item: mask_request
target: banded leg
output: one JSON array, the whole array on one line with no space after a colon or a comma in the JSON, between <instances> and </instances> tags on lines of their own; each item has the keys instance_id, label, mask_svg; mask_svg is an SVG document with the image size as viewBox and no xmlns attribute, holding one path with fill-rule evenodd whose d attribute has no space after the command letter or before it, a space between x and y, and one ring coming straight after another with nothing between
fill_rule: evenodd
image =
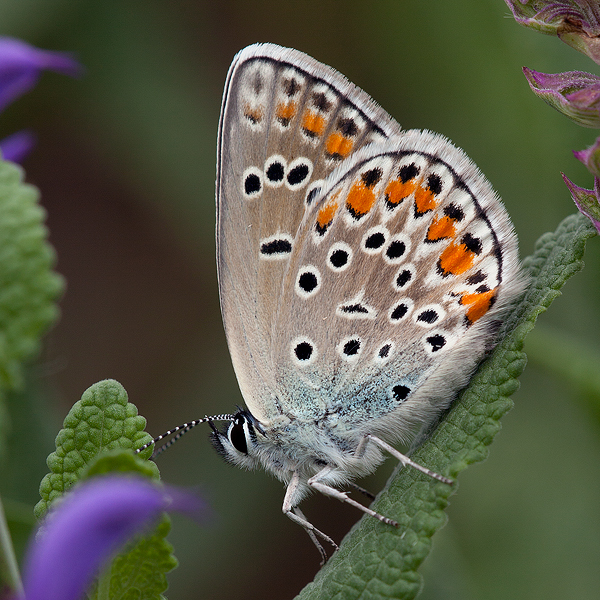
<instances>
[{"instance_id":1,"label":"banded leg","mask_svg":"<svg viewBox=\"0 0 600 600\"><path fill-rule=\"evenodd\" d=\"M454 481L427 468L420 465L401 453L392 446L374 435L367 434L363 439L358 446L355 453L356 457L360 457L364 454L367 443L371 442L377 445L399 461L404 466L410 466L431 477L444 483L452 485Z\"/></svg>"},{"instance_id":2,"label":"banded leg","mask_svg":"<svg viewBox=\"0 0 600 600\"><path fill-rule=\"evenodd\" d=\"M302 512L295 504L295 497L298 492L300 481L299 475L294 472L286 491L282 508L283 513L294 522L303 527L321 554L322 560L321 564L324 564L327 556L317 537L318 536L325 541L330 544L337 550L338 546L334 540L318 529L308 521Z\"/></svg>"},{"instance_id":3,"label":"banded leg","mask_svg":"<svg viewBox=\"0 0 600 600\"><path fill-rule=\"evenodd\" d=\"M398 522L388 518L357 502L348 496L348 494L324 483L320 480L324 478L333 470L332 467L327 466L314 476L308 480L308 484L313 488L328 496L332 497L351 505L367 514L374 517L387 524L398 527Z\"/></svg>"}]
</instances>

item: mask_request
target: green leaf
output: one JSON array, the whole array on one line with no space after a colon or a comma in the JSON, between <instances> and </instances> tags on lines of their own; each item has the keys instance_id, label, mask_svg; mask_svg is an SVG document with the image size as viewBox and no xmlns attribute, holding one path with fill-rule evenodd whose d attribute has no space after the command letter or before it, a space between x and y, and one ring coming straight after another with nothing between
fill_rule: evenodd
<instances>
[{"instance_id":1,"label":"green leaf","mask_svg":"<svg viewBox=\"0 0 600 600\"><path fill-rule=\"evenodd\" d=\"M128 450L118 449L108 451L104 451L92 460L84 470L81 475L81 480L100 475L120 473L127 474L138 474L151 479L160 480L158 468L154 462L141 459L139 455L133 454Z\"/></svg>"},{"instance_id":2,"label":"green leaf","mask_svg":"<svg viewBox=\"0 0 600 600\"><path fill-rule=\"evenodd\" d=\"M107 598L157 600L164 597L160 595L168 588L165 574L174 569L178 563L172 553L174 548L165 539L171 528L169 516L165 514L153 534L136 540L131 547L120 554L113 560L110 567L104 571L89 597L93 600Z\"/></svg>"},{"instance_id":3,"label":"green leaf","mask_svg":"<svg viewBox=\"0 0 600 600\"><path fill-rule=\"evenodd\" d=\"M22 362L36 355L40 349L40 339L45 330L59 317L56 302L64 287L62 278L52 271L55 261L54 251L47 242L47 231L43 223L46 214L39 204L39 192L35 187L23 183L23 172L17 165L0 160L0 424L2 429L7 428L7 417L4 405L4 391L14 389L19 389L23 382Z\"/></svg>"},{"instance_id":4,"label":"green leaf","mask_svg":"<svg viewBox=\"0 0 600 600\"><path fill-rule=\"evenodd\" d=\"M514 405L509 397L518 387L518 378L527 363L522 343L538 317L560 293L560 289L569 277L581 269L585 243L596 231L586 217L578 214L566 218L553 233L547 233L537 242L534 254L523 261L523 265L531 280L530 287L503 324L500 341L493 353L480 367L468 386L428 440L412 456L413 460L440 473L455 477L469 465L487 458L489 445L500 428L499 419ZM345 538L341 546L313 581L297 597L302 600L367 598L372 599L413 599L421 589L422 581L417 569L430 551L432 535L447 521L445 510L450 495L456 491L457 485L449 486L438 482L410 468L399 468L375 503L373 508L400 523L398 530L365 516Z\"/></svg>"},{"instance_id":5,"label":"green leaf","mask_svg":"<svg viewBox=\"0 0 600 600\"><path fill-rule=\"evenodd\" d=\"M74 405L65 419L63 428L56 437L56 451L49 455L47 462L51 472L44 477L40 486L41 501L36 505L35 513L38 518L43 516L54 502L76 483L85 479L110 473L126 473L137 474L153 479L159 479L158 469L154 463L133 454L131 450L142 446L152 438L143 431L146 420L137 414L137 408L128 401L127 393L119 383L113 380L104 380L90 387ZM92 587L89 598L129 598L160 599L167 588L166 574L177 566L172 547L165 539L170 530L170 518L165 514L153 532L143 536L138 536L120 553L115 557ZM151 453L151 449L146 449L146 457Z\"/></svg>"},{"instance_id":6,"label":"green leaf","mask_svg":"<svg viewBox=\"0 0 600 600\"><path fill-rule=\"evenodd\" d=\"M144 431L146 420L138 415L136 406L128 402L127 391L115 380L104 380L92 386L85 391L80 401L76 402L65 418L63 428L56 437L56 451L48 456L47 462L50 472L43 479L40 485L40 500L34 510L36 517L40 518L45 514L52 503L81 478L90 464L101 452L114 449L136 449L151 439Z\"/></svg>"},{"instance_id":7,"label":"green leaf","mask_svg":"<svg viewBox=\"0 0 600 600\"><path fill-rule=\"evenodd\" d=\"M87 596L93 600L108 598L160 600L168 586L166 574L178 566L178 562L173 553L173 546L165 539L171 528L170 517L165 513L152 533L135 537L112 561L103 571ZM122 451L113 451L100 457L86 472L89 476L111 472L137 472L152 478L159 478L155 463L142 460L136 456Z\"/></svg>"},{"instance_id":8,"label":"green leaf","mask_svg":"<svg viewBox=\"0 0 600 600\"><path fill-rule=\"evenodd\" d=\"M23 171L13 163L0 161L0 382L2 386L14 388L20 384L22 375L19 363L35 354L39 350L41 333L59 316L55 301L64 288L62 278L51 271L55 261L55 253L47 242L47 231L43 223L46 214L39 204L39 192L35 187L23 183Z\"/></svg>"}]
</instances>

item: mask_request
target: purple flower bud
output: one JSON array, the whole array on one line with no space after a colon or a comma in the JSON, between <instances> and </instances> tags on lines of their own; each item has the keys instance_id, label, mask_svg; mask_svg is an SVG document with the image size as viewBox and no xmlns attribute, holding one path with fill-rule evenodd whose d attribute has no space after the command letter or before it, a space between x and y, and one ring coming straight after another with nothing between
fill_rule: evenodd
<instances>
[{"instance_id":1,"label":"purple flower bud","mask_svg":"<svg viewBox=\"0 0 600 600\"><path fill-rule=\"evenodd\" d=\"M3 159L9 161L20 163L29 153L35 144L35 135L29 130L22 130L24 131L17 132L7 137L0 141L0 151Z\"/></svg>"},{"instance_id":2,"label":"purple flower bud","mask_svg":"<svg viewBox=\"0 0 600 600\"><path fill-rule=\"evenodd\" d=\"M596 176L600 177L600 138L597 138L593 145L585 150L579 151L573 151L574 156L584 164L590 172Z\"/></svg>"},{"instance_id":3,"label":"purple flower bud","mask_svg":"<svg viewBox=\"0 0 600 600\"><path fill-rule=\"evenodd\" d=\"M600 6L596 0L562 0L558 1L542 0L505 0L517 22L525 26L530 27L547 34L556 35L564 42L593 59L596 63L600 64Z\"/></svg>"},{"instance_id":4,"label":"purple flower bud","mask_svg":"<svg viewBox=\"0 0 600 600\"><path fill-rule=\"evenodd\" d=\"M38 49L19 40L0 36L0 112L15 100L33 88L37 82L43 70L49 70L71 76L79 76L82 72L82 67L69 54ZM17 162L29 152L33 143L33 137L29 134L23 132L5 139L0 145L5 159Z\"/></svg>"},{"instance_id":5,"label":"purple flower bud","mask_svg":"<svg viewBox=\"0 0 600 600\"><path fill-rule=\"evenodd\" d=\"M93 479L76 488L66 496L48 516L27 556L24 574L25 600L79 600L92 581L98 570L129 538L149 527L166 510L175 510L193 514L199 512L200 504L197 498L175 489L158 487L147 480L135 477L106 476Z\"/></svg>"},{"instance_id":6,"label":"purple flower bud","mask_svg":"<svg viewBox=\"0 0 600 600\"><path fill-rule=\"evenodd\" d=\"M596 128L600 128L600 77L585 72L575 71L553 74L546 74L524 67L523 70L534 93L550 105L582 126Z\"/></svg>"},{"instance_id":7,"label":"purple flower bud","mask_svg":"<svg viewBox=\"0 0 600 600\"><path fill-rule=\"evenodd\" d=\"M595 176L594 186L594 190L588 190L575 185L562 173L563 179L570 191L574 202L580 212L591 220L598 233L600 233L600 179Z\"/></svg>"},{"instance_id":8,"label":"purple flower bud","mask_svg":"<svg viewBox=\"0 0 600 600\"><path fill-rule=\"evenodd\" d=\"M42 70L49 70L76 77L81 74L82 68L71 56L65 53L42 50L36 48L16 39L5 37L0 37L0 111L4 110L8 105L34 87L38 80Z\"/></svg>"}]
</instances>

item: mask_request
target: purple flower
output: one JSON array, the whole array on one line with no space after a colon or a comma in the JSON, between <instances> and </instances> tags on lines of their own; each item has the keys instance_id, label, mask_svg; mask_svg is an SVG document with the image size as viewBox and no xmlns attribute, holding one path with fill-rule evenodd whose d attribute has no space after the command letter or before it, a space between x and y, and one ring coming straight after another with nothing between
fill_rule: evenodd
<instances>
[{"instance_id":1,"label":"purple flower","mask_svg":"<svg viewBox=\"0 0 600 600\"><path fill-rule=\"evenodd\" d=\"M7 137L0 141L0 151L2 156L5 160L9 160L16 163L20 163L29 153L35 144L36 139L34 134L29 130L22 130Z\"/></svg>"},{"instance_id":2,"label":"purple flower","mask_svg":"<svg viewBox=\"0 0 600 600\"><path fill-rule=\"evenodd\" d=\"M596 63L600 64L600 6L596 0L562 0L558 1L540 0L505 0L512 12L515 19L522 25L536 29L544 33L557 36L564 42L593 59Z\"/></svg>"},{"instance_id":3,"label":"purple flower","mask_svg":"<svg viewBox=\"0 0 600 600\"><path fill-rule=\"evenodd\" d=\"M36 48L16 39L5 37L0 37L0 112L10 104L35 86L43 70L49 70L75 77L81 74L82 68L71 56L65 53L42 50ZM20 132L15 139L8 138L1 145L4 158L8 160L15 160L22 159L33 146L33 138L26 132ZM16 150L15 154L11 154L12 150Z\"/></svg>"},{"instance_id":4,"label":"purple flower","mask_svg":"<svg viewBox=\"0 0 600 600\"><path fill-rule=\"evenodd\" d=\"M553 74L546 74L524 67L523 70L534 93L560 112L564 114L579 124L586 127L600 128L600 77L585 72L575 71Z\"/></svg>"},{"instance_id":5,"label":"purple flower","mask_svg":"<svg viewBox=\"0 0 600 600\"><path fill-rule=\"evenodd\" d=\"M574 202L581 213L591 220L598 233L600 233L600 179L595 176L594 190L588 190L575 185L562 173L563 179L570 191Z\"/></svg>"},{"instance_id":6,"label":"purple flower","mask_svg":"<svg viewBox=\"0 0 600 600\"><path fill-rule=\"evenodd\" d=\"M593 175L600 177L600 138L597 138L593 145L585 150L579 151L573 151L573 153L577 159L581 161Z\"/></svg>"},{"instance_id":7,"label":"purple flower","mask_svg":"<svg viewBox=\"0 0 600 600\"><path fill-rule=\"evenodd\" d=\"M166 510L175 510L191 514L198 513L200 506L197 498L172 488L159 487L140 477L106 476L93 479L74 489L51 511L28 554L24 574L25 600L79 600L92 581L98 570L129 538L149 527Z\"/></svg>"}]
</instances>

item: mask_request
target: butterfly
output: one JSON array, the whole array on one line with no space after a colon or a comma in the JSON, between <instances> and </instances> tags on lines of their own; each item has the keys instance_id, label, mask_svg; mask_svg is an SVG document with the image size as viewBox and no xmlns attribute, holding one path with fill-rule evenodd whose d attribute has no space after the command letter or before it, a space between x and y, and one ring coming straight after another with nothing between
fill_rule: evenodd
<instances>
[{"instance_id":1,"label":"butterfly","mask_svg":"<svg viewBox=\"0 0 600 600\"><path fill-rule=\"evenodd\" d=\"M375 470L387 453L445 483L452 481L414 463L391 445L408 442L425 429L449 406L494 343L499 321L526 285L518 260L517 240L508 214L488 182L464 152L436 133L404 129L365 93L337 71L296 50L269 44L254 44L240 51L233 60L225 83L218 136L216 193L218 278L222 315L232 361L246 407L237 412L198 420L212 424L212 444L227 461L247 469L263 467L287 485L282 512L305 529L325 559L320 539L337 547L334 541L308 521L298 506L311 489L339 499L393 526L398 524L350 498L343 488ZM218 419L230 421L222 432L213 425Z\"/></svg>"}]
</instances>

